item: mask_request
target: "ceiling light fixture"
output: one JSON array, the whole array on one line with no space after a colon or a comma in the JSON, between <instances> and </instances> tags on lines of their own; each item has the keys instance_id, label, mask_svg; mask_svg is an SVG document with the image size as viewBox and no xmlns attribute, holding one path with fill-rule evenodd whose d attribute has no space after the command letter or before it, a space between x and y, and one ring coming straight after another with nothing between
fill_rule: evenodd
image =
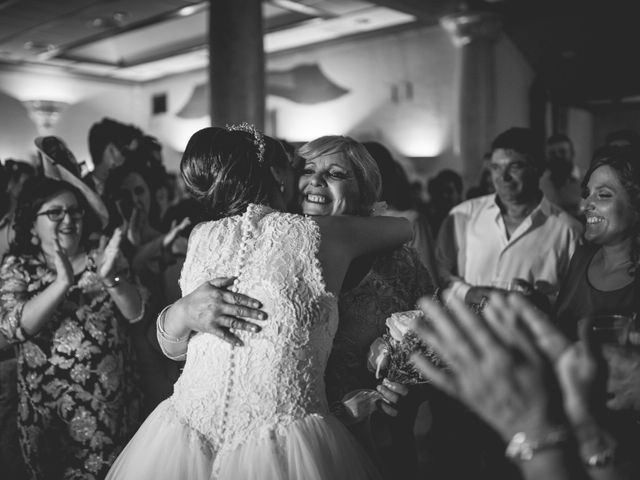
<instances>
[{"instance_id":1,"label":"ceiling light fixture","mask_svg":"<svg viewBox=\"0 0 640 480\"><path fill-rule=\"evenodd\" d=\"M38 41L27 41L23 46L24 49L34 52L49 52L53 51L57 49L56 45L50 43Z\"/></svg>"},{"instance_id":2,"label":"ceiling light fixture","mask_svg":"<svg viewBox=\"0 0 640 480\"><path fill-rule=\"evenodd\" d=\"M179 16L185 17L196 13L203 9L203 5L193 4L183 7L177 12Z\"/></svg>"},{"instance_id":3,"label":"ceiling light fixture","mask_svg":"<svg viewBox=\"0 0 640 480\"><path fill-rule=\"evenodd\" d=\"M65 102L48 100L30 100L21 102L26 108L29 115L36 125L39 133L42 134L46 134L53 127L60 117L61 113L67 108L69 104Z\"/></svg>"},{"instance_id":4,"label":"ceiling light fixture","mask_svg":"<svg viewBox=\"0 0 640 480\"><path fill-rule=\"evenodd\" d=\"M123 11L117 11L109 15L104 16L96 17L92 19L88 22L88 25L95 28L117 28L122 27L131 16L129 12Z\"/></svg>"}]
</instances>

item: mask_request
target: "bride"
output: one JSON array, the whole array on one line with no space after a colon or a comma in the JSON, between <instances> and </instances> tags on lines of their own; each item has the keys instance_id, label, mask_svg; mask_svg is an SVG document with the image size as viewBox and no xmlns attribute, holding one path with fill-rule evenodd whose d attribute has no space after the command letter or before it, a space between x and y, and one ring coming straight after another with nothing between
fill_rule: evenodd
<instances>
[{"instance_id":1,"label":"bride","mask_svg":"<svg viewBox=\"0 0 640 480\"><path fill-rule=\"evenodd\" d=\"M192 135L181 161L181 172L190 193L204 204L212 220L198 225L192 232L180 281L182 295L186 295L215 274L235 277L234 290L260 300L268 316L254 335L238 330L234 331L247 346L239 349L209 333L192 333L181 318L165 323L162 315L158 322L159 335L169 356L173 345L180 352L188 341L186 364L172 396L154 410L110 469L107 480L132 479L298 479L311 480L379 478L376 471L342 424L328 413L323 376L338 320L336 299L351 259L381 249L397 247L411 238L411 228L407 220L387 217L306 217L282 212L290 199L293 176L284 150L278 142L261 134L247 124L226 128L205 128Z\"/></svg>"}]
</instances>

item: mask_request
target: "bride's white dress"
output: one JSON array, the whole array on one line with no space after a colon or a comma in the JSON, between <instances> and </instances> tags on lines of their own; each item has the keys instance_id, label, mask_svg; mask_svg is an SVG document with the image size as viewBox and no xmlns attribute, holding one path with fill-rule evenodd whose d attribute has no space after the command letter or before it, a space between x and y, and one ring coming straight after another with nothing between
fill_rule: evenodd
<instances>
[{"instance_id":1,"label":"bride's white dress","mask_svg":"<svg viewBox=\"0 0 640 480\"><path fill-rule=\"evenodd\" d=\"M154 410L112 466L107 479L218 479L233 480L252 479L349 480L379 478L374 467L343 425L328 413L323 375L338 322L337 299L326 290L317 256L320 239L318 227L312 219L276 212L266 207L251 205L245 214L198 225L191 235L180 282L183 296L214 276L237 276L236 290L260 300L269 316L258 335L236 332L246 344L242 347L232 347L212 334L198 334L190 339L184 371L175 386L173 395Z\"/></svg>"}]
</instances>

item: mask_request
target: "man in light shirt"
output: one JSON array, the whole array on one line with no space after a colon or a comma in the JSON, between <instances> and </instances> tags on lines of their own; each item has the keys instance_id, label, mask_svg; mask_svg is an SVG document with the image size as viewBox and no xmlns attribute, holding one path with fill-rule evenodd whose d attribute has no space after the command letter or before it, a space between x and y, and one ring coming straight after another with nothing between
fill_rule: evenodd
<instances>
[{"instance_id":1,"label":"man in light shirt","mask_svg":"<svg viewBox=\"0 0 640 480\"><path fill-rule=\"evenodd\" d=\"M453 208L443 223L437 240L436 259L443 283L449 287L448 294L454 295L468 303L481 303L493 289L514 290L543 294L549 300L553 300L566 274L570 259L581 237L582 225L573 217L546 199L539 188L539 180L544 168L544 158L536 137L530 129L514 127L497 136L491 146L491 156L488 163L496 193L468 200Z\"/></svg>"}]
</instances>

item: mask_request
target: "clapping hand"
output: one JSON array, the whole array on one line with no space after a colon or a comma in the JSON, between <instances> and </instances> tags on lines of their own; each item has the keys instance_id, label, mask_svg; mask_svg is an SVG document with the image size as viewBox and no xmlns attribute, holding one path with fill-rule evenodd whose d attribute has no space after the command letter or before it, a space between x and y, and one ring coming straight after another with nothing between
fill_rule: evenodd
<instances>
[{"instance_id":1,"label":"clapping hand","mask_svg":"<svg viewBox=\"0 0 640 480\"><path fill-rule=\"evenodd\" d=\"M417 335L435 351L447 364L447 369L436 368L425 356L413 355L412 360L417 369L436 386L464 403L498 431L505 440L509 440L516 432L529 432L555 428L563 422L561 397L552 367L531 341L530 335L522 326L522 312L506 301L504 295L493 293L484 311L484 317L475 314L458 299L452 298L450 302L451 312L446 311L430 299L422 299L420 307L431 321L417 320L413 328Z\"/></svg>"},{"instance_id":2,"label":"clapping hand","mask_svg":"<svg viewBox=\"0 0 640 480\"><path fill-rule=\"evenodd\" d=\"M119 247L123 237L123 232L121 228L116 228L110 239L105 236L101 236L99 244L99 254L97 260L97 273L101 280L110 279L115 275L116 261L121 254Z\"/></svg>"},{"instance_id":3,"label":"clapping hand","mask_svg":"<svg viewBox=\"0 0 640 480\"><path fill-rule=\"evenodd\" d=\"M563 395L564 410L570 422L574 425L579 425L588 417L594 414L599 414L604 407L605 393L605 370L601 353L594 343L593 338L589 333L590 325L582 321L579 326L580 341L571 343L566 336L551 323L543 312L533 307L518 295L512 295L508 300L511 306L521 312L524 326L529 330L536 345L554 367Z\"/></svg>"},{"instance_id":4,"label":"clapping hand","mask_svg":"<svg viewBox=\"0 0 640 480\"><path fill-rule=\"evenodd\" d=\"M74 277L73 268L65 250L61 246L58 239L56 237L53 255L54 265L56 272L56 281L68 289L74 282Z\"/></svg>"},{"instance_id":5,"label":"clapping hand","mask_svg":"<svg viewBox=\"0 0 640 480\"><path fill-rule=\"evenodd\" d=\"M640 352L637 347L629 346L607 345L602 345L603 357L605 358L608 372L607 385L607 407L613 410L640 411Z\"/></svg>"},{"instance_id":6,"label":"clapping hand","mask_svg":"<svg viewBox=\"0 0 640 480\"><path fill-rule=\"evenodd\" d=\"M164 235L163 242L163 247L167 248L172 245L178 235L191 224L191 220L187 217L186 217L179 223L175 220L171 222L171 227L168 233Z\"/></svg>"},{"instance_id":7,"label":"clapping hand","mask_svg":"<svg viewBox=\"0 0 640 480\"><path fill-rule=\"evenodd\" d=\"M142 210L136 205L132 206L129 216L126 215L121 202L116 202L116 206L123 221L121 228L122 231L126 232L126 238L132 245L138 247L142 242L142 232L144 220Z\"/></svg>"}]
</instances>

